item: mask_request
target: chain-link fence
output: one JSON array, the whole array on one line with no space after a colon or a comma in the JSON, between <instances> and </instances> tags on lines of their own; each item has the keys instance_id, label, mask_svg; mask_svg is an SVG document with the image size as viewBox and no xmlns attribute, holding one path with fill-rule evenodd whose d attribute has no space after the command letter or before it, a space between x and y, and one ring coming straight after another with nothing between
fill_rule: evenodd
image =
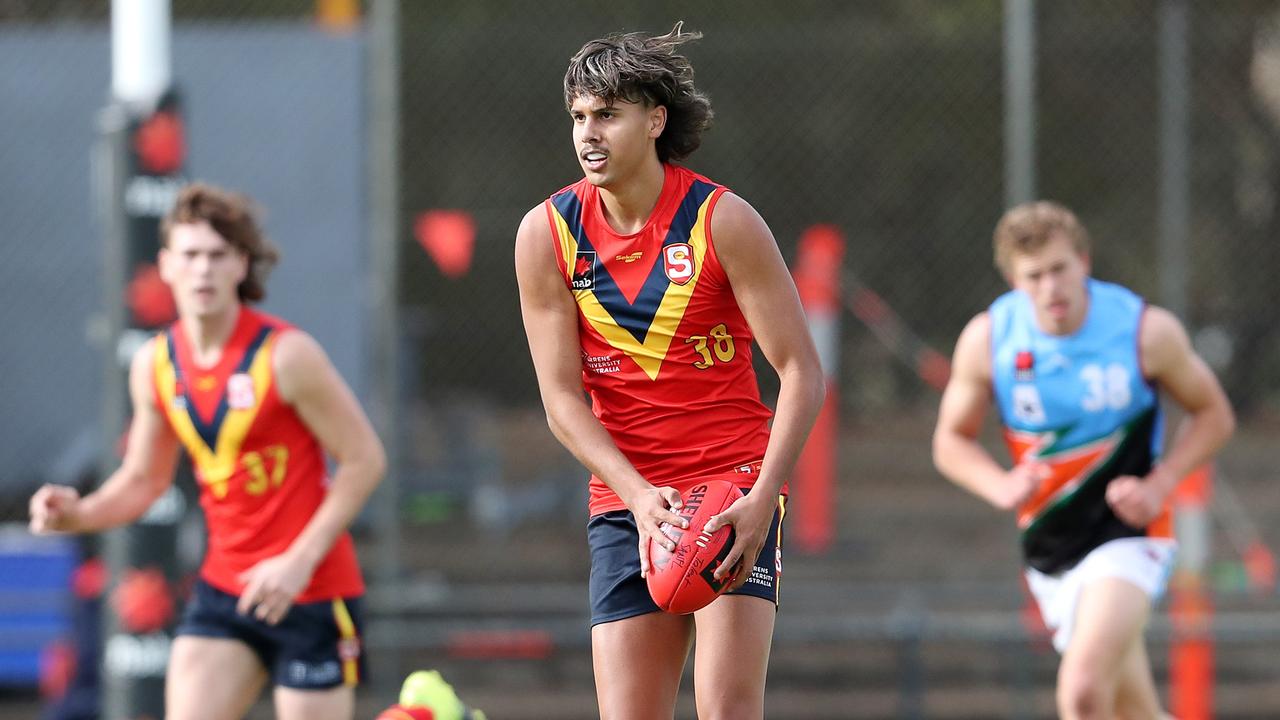
<instances>
[{"instance_id":1,"label":"chain-link fence","mask_svg":"<svg viewBox=\"0 0 1280 720\"><path fill-rule=\"evenodd\" d=\"M935 475L927 455L936 397L901 337L947 354L961 326L1005 287L991 263L990 235L1008 197L1006 3L663 2L628 5L449 0L399 3L398 148L398 378L373 375L370 307L379 279L369 261L370 165L370 27L334 31L315 20L324 2L217 3L174 0L174 74L190 116L190 174L249 190L269 208L269 228L286 253L268 306L318 336L363 398L380 382L396 390L394 481L402 564L372 588L370 643L386 689L410 665L439 665L496 717L590 717L594 711L586 650L584 516L585 475L546 430L520 320L511 258L515 229L526 210L579 176L559 84L568 58L589 38L617 31L665 31L677 20L706 36L686 49L717 118L688 165L735 190L761 211L790 262L807 227L832 224L846 236L846 307L856 308L853 287L870 292L902 323L893 333L873 324L884 313L844 312L839 345L840 452L835 545L816 557L790 556L770 696L770 717L1041 717L1051 712L1052 655L1024 625L1012 526ZM1034 192L1074 208L1092 233L1094 271L1181 311L1199 349L1220 374L1242 418L1241 431L1218 465L1230 502L1219 500L1211 576L1223 614L1220 717L1267 717L1279 706L1276 672L1259 658L1258 640L1276 636L1275 580L1258 596L1246 595L1242 556L1255 540L1280 547L1271 435L1280 405L1280 343L1270 278L1280 266L1280 2L1090 2L1034 4ZM101 342L93 339L100 263L92 186L93 114L106 97L110 51L103 3L0 1L0 229L0 405L6 409L0 464L0 517L21 522L27 491L43 480L83 481L96 451ZM452 266L425 251L425 220L434 210L461 212L457 235ZM1167 241L1169 183L1188 186L1186 260ZM368 558L388 528L366 518L358 531ZM1168 629L1160 620L1153 649L1163 688ZM1170 34L1169 11L1187 9L1184 40ZM1169 42L1185 43L1186 75L1170 64ZM1187 140L1185 163L1173 162L1180 121ZM1186 269L1186 287L1171 295L1166 279ZM1182 89L1188 100L1180 120L1169 95ZM776 379L762 366L765 397L776 393Z\"/></svg>"}]
</instances>

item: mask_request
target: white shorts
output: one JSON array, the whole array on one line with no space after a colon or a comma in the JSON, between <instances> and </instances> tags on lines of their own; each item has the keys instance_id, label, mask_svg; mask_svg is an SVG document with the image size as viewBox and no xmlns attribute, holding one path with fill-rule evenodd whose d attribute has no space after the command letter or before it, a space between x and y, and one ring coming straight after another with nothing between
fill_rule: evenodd
<instances>
[{"instance_id":1,"label":"white shorts","mask_svg":"<svg viewBox=\"0 0 1280 720\"><path fill-rule=\"evenodd\" d=\"M1048 575L1027 567L1025 573L1030 589L1035 597L1045 624L1053 633L1053 645L1059 653L1064 652L1071 637L1078 598L1083 587L1102 578L1119 578L1134 584L1146 594L1154 605L1165 592L1177 547L1176 541L1165 538L1133 537L1112 540L1094 549L1072 568L1055 575Z\"/></svg>"}]
</instances>

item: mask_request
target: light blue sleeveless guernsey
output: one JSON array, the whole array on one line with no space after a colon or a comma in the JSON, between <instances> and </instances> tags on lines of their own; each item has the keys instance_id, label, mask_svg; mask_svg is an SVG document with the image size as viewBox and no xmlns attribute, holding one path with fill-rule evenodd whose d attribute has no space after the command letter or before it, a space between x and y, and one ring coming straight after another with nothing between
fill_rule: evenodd
<instances>
[{"instance_id":1,"label":"light blue sleeveless guernsey","mask_svg":"<svg viewBox=\"0 0 1280 720\"><path fill-rule=\"evenodd\" d=\"M1160 450L1162 422L1155 390L1143 377L1139 354L1139 330L1145 303L1139 296L1119 285L1088 279L1089 303L1083 325L1072 335L1058 336L1042 332L1036 322L1033 305L1026 293L1011 291L998 298L990 307L993 392L1014 463L1034 458L1051 466L1054 474L1017 512L1023 553L1027 564L1045 573L1055 573L1073 566L1092 549L1114 538L1148 535L1171 536L1167 511L1148 528L1132 528L1116 517L1105 501L1106 484L1121 475L1146 476Z\"/></svg>"}]
</instances>

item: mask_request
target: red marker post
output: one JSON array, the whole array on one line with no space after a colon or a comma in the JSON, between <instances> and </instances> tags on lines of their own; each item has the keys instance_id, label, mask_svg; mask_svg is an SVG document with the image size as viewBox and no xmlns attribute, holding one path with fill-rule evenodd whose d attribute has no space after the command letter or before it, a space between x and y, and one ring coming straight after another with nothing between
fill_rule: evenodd
<instances>
[{"instance_id":1,"label":"red marker post","mask_svg":"<svg viewBox=\"0 0 1280 720\"><path fill-rule=\"evenodd\" d=\"M1212 625L1213 608L1203 577L1209 551L1210 524L1208 510L1211 493L1212 475L1209 466L1204 466L1188 475L1175 490L1173 496L1173 510L1176 534L1180 545L1178 565L1173 576L1170 589L1170 611L1173 633L1170 651L1171 709L1175 717L1185 720L1210 720L1212 713L1214 674Z\"/></svg>"},{"instance_id":2,"label":"red marker post","mask_svg":"<svg viewBox=\"0 0 1280 720\"><path fill-rule=\"evenodd\" d=\"M796 466L793 484L795 529L792 536L803 553L820 553L829 549L834 541L835 475L838 417L837 387L840 328L840 280L845 244L843 236L835 226L818 224L806 230L800 239L794 278L826 379L826 398Z\"/></svg>"}]
</instances>

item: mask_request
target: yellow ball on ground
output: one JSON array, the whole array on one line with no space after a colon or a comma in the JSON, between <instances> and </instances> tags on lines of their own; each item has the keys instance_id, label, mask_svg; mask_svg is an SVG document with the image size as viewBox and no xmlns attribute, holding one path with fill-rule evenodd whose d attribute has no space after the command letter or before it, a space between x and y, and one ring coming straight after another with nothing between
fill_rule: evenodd
<instances>
[{"instance_id":1,"label":"yellow ball on ground","mask_svg":"<svg viewBox=\"0 0 1280 720\"><path fill-rule=\"evenodd\" d=\"M419 670L410 674L403 683L398 704L408 707L425 707L431 709L437 720L464 720L465 707L452 688L442 677L438 671Z\"/></svg>"}]
</instances>

